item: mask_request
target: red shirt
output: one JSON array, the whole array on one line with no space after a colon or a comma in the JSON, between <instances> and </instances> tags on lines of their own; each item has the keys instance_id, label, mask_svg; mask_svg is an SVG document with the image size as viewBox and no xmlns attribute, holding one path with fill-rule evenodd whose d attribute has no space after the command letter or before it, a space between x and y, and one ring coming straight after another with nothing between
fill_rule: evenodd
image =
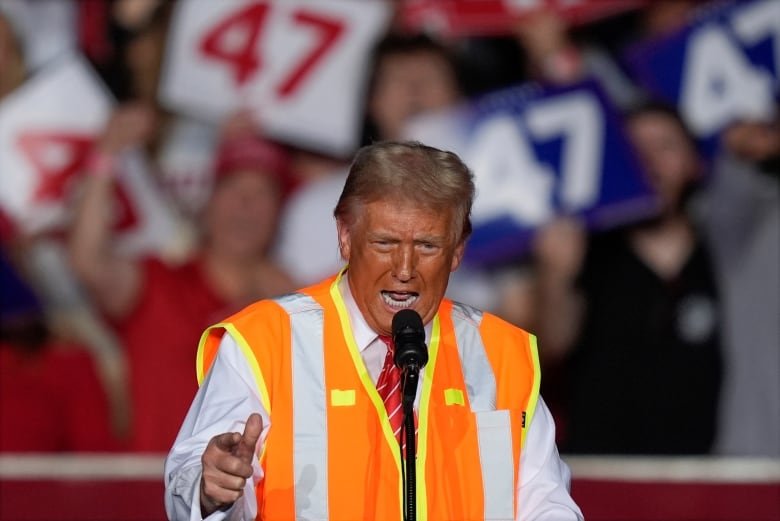
<instances>
[{"instance_id":1,"label":"red shirt","mask_svg":"<svg viewBox=\"0 0 780 521\"><path fill-rule=\"evenodd\" d=\"M228 316L233 310L208 287L199 262L194 261L177 267L170 267L157 260L149 259L143 263L143 290L134 311L118 325L119 334L128 355L129 385L131 404L131 429L130 450L145 452L168 452L197 390L195 359L200 336L206 327Z\"/></svg>"},{"instance_id":2,"label":"red shirt","mask_svg":"<svg viewBox=\"0 0 780 521\"><path fill-rule=\"evenodd\" d=\"M108 400L100 383L91 355L83 349L72 346L48 344L31 354L6 343L0 343L0 452L106 451L116 449L116 443L110 431Z\"/></svg>"}]
</instances>

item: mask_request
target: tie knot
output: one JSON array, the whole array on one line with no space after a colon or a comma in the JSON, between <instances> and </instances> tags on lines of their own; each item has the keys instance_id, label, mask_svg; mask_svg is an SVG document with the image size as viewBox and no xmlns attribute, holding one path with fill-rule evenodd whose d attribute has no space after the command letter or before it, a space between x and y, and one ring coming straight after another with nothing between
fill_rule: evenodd
<instances>
[{"instance_id":1,"label":"tie knot","mask_svg":"<svg viewBox=\"0 0 780 521\"><path fill-rule=\"evenodd\" d=\"M385 335L379 335L379 339L383 342L384 342L388 349L390 353L394 352L394 346L393 342L392 337Z\"/></svg>"}]
</instances>

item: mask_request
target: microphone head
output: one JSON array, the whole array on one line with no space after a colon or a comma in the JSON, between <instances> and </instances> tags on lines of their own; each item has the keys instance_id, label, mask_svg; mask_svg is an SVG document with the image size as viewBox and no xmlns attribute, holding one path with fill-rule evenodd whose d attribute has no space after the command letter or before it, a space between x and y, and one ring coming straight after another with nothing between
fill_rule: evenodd
<instances>
[{"instance_id":1,"label":"microphone head","mask_svg":"<svg viewBox=\"0 0 780 521\"><path fill-rule=\"evenodd\" d=\"M396 336L403 331L409 331L424 332L424 327L419 313L412 309L404 309L395 313L392 320L392 336L395 341Z\"/></svg>"},{"instance_id":2,"label":"microphone head","mask_svg":"<svg viewBox=\"0 0 780 521\"><path fill-rule=\"evenodd\" d=\"M428 361L428 355L427 348L425 344L425 333L423 323L419 314L415 311L411 309L404 309L394 314L392 322L392 336L395 348L394 363L402 369L414 363L419 368L423 367Z\"/></svg>"}]
</instances>

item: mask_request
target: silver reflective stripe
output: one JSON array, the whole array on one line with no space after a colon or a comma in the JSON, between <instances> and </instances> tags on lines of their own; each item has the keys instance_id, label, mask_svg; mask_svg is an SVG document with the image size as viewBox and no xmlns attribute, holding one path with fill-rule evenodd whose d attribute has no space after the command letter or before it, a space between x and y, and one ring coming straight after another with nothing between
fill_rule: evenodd
<instances>
[{"instance_id":1,"label":"silver reflective stripe","mask_svg":"<svg viewBox=\"0 0 780 521\"><path fill-rule=\"evenodd\" d=\"M290 314L291 325L293 402L293 467L295 483L294 495L297 520L328 520L328 464L327 415L324 368L323 310L311 297L299 294L291 294L275 300Z\"/></svg>"},{"instance_id":2,"label":"silver reflective stripe","mask_svg":"<svg viewBox=\"0 0 780 521\"><path fill-rule=\"evenodd\" d=\"M510 520L514 518L514 463L511 434L511 424L509 410L496 410L496 382L494 373L489 361L479 329L482 318L482 312L463 304L453 303L452 319L467 393L471 408L475 415L477 425L483 486L484 516L485 520Z\"/></svg>"},{"instance_id":3,"label":"silver reflective stripe","mask_svg":"<svg viewBox=\"0 0 780 521\"><path fill-rule=\"evenodd\" d=\"M467 393L472 411L481 411L496 410L496 384L494 374L486 354L484 345L478 328L483 315L478 310L459 303L453 303L453 309L452 316L461 364L463 370Z\"/></svg>"},{"instance_id":4,"label":"silver reflective stripe","mask_svg":"<svg viewBox=\"0 0 780 521\"><path fill-rule=\"evenodd\" d=\"M484 502L484 520L514 520L514 460L512 456L511 423L509 410L496 410L475 413L478 432L478 438L482 471Z\"/></svg>"}]
</instances>

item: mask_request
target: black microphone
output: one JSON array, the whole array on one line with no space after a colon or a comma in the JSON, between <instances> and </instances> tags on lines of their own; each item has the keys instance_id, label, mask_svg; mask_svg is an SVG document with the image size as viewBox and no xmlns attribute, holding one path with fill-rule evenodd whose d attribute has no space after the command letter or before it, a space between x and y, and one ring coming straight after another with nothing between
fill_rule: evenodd
<instances>
[{"instance_id":1,"label":"black microphone","mask_svg":"<svg viewBox=\"0 0 780 521\"><path fill-rule=\"evenodd\" d=\"M420 369L428 362L428 354L425 342L425 332L421 317L417 312L411 309L404 309L394 314L392 321L392 337L395 348L394 361L395 365L404 371L410 368Z\"/></svg>"},{"instance_id":2,"label":"black microphone","mask_svg":"<svg viewBox=\"0 0 780 521\"><path fill-rule=\"evenodd\" d=\"M428 354L425 342L425 332L421 317L417 312L411 309L404 309L394 314L392 322L392 336L395 348L394 364L402 370L402 392L403 422L402 439L405 439L406 449L406 455L402 452L401 459L406 461L401 474L405 475L404 494L404 520L416 521L416 476L415 461L416 457L415 438L415 425L413 408L419 377L420 369L428 362ZM403 444L398 447L400 451Z\"/></svg>"},{"instance_id":3,"label":"black microphone","mask_svg":"<svg viewBox=\"0 0 780 521\"><path fill-rule=\"evenodd\" d=\"M402 401L405 411L412 408L419 378L419 371L428 362L428 354L425 342L425 332L421 317L417 312L411 309L404 309L394 314L392 322L392 335L395 348L394 364L402 370Z\"/></svg>"}]
</instances>

